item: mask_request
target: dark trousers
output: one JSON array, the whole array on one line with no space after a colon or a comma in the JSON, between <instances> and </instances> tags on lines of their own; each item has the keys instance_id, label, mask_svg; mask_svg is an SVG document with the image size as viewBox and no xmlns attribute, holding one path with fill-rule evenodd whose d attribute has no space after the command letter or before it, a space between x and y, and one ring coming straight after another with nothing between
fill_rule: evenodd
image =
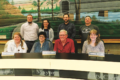
<instances>
[{"instance_id":1,"label":"dark trousers","mask_svg":"<svg viewBox=\"0 0 120 80\"><path fill-rule=\"evenodd\" d=\"M28 48L27 53L30 53L31 50L33 45L35 42L36 41L25 41L26 44Z\"/></svg>"}]
</instances>

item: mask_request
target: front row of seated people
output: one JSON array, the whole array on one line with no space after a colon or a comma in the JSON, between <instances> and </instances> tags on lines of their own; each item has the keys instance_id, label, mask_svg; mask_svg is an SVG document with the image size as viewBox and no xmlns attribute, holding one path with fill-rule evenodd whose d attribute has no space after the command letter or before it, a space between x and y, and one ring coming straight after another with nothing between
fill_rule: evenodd
<instances>
[{"instance_id":1,"label":"front row of seated people","mask_svg":"<svg viewBox=\"0 0 120 80\"><path fill-rule=\"evenodd\" d=\"M40 41L36 41L33 46L30 52L33 53L41 53L43 51L53 51L53 50L57 52L58 53L75 53L75 49L74 42L72 39L68 38L67 39L68 35L66 30L60 30L59 35L59 39L55 40L54 49L53 48L53 43L49 40L46 39L46 34L45 32L41 32L38 34L39 40ZM99 33L96 31L98 30L92 29L89 34L87 40L84 42L82 50L82 53L97 52L103 52L103 54L105 50L103 41L100 40ZM7 52L22 53L27 53L27 47L25 42L23 41L21 36L20 33L16 32L13 36L13 40L11 40L8 44L6 52L7 50Z\"/></svg>"}]
</instances>

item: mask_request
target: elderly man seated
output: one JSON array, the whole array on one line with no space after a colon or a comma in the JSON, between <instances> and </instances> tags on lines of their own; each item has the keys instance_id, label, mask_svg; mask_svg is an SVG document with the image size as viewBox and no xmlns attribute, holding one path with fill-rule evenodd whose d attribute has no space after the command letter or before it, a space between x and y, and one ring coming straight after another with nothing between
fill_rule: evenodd
<instances>
[{"instance_id":1,"label":"elderly man seated","mask_svg":"<svg viewBox=\"0 0 120 80\"><path fill-rule=\"evenodd\" d=\"M72 39L68 38L67 39L68 35L66 30L60 30L59 35L59 39L58 39L55 41L54 50L55 51L58 53L75 53L74 41Z\"/></svg>"}]
</instances>

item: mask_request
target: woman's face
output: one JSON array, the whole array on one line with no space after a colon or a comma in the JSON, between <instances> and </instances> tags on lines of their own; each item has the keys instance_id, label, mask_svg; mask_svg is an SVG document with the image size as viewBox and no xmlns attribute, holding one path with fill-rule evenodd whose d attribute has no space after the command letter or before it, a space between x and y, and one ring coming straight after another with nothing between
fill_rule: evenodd
<instances>
[{"instance_id":1,"label":"woman's face","mask_svg":"<svg viewBox=\"0 0 120 80\"><path fill-rule=\"evenodd\" d=\"M91 41L96 41L97 35L95 33L91 33L90 36Z\"/></svg>"},{"instance_id":2,"label":"woman's face","mask_svg":"<svg viewBox=\"0 0 120 80\"><path fill-rule=\"evenodd\" d=\"M45 36L44 35L40 35L39 38L40 42L41 42L45 41Z\"/></svg>"},{"instance_id":3,"label":"woman's face","mask_svg":"<svg viewBox=\"0 0 120 80\"><path fill-rule=\"evenodd\" d=\"M49 24L47 20L44 20L43 23L44 27L48 27Z\"/></svg>"},{"instance_id":4,"label":"woman's face","mask_svg":"<svg viewBox=\"0 0 120 80\"><path fill-rule=\"evenodd\" d=\"M19 35L14 35L14 38L13 38L16 43L19 43L21 39Z\"/></svg>"}]
</instances>

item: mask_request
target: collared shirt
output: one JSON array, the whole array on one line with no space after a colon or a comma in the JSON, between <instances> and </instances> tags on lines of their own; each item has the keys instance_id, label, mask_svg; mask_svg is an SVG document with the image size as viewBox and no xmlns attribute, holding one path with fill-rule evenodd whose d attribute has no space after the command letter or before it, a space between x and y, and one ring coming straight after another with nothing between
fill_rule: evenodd
<instances>
[{"instance_id":1,"label":"collared shirt","mask_svg":"<svg viewBox=\"0 0 120 80\"><path fill-rule=\"evenodd\" d=\"M54 48L54 51L57 51L59 53L75 53L74 41L71 39L67 38L66 41L65 45L63 47L61 40L59 39L58 38L55 42Z\"/></svg>"},{"instance_id":2,"label":"collared shirt","mask_svg":"<svg viewBox=\"0 0 120 80\"><path fill-rule=\"evenodd\" d=\"M34 41L38 39L39 28L37 24L33 22L31 23L33 24L30 24L28 22L24 23L21 27L21 31L20 29L21 34L25 41Z\"/></svg>"},{"instance_id":3,"label":"collared shirt","mask_svg":"<svg viewBox=\"0 0 120 80\"><path fill-rule=\"evenodd\" d=\"M27 46L25 42L23 40L23 47L21 47L21 42L18 47L16 45L13 39L9 44L8 42L7 51L8 52L21 53L26 53L27 51Z\"/></svg>"}]
</instances>

